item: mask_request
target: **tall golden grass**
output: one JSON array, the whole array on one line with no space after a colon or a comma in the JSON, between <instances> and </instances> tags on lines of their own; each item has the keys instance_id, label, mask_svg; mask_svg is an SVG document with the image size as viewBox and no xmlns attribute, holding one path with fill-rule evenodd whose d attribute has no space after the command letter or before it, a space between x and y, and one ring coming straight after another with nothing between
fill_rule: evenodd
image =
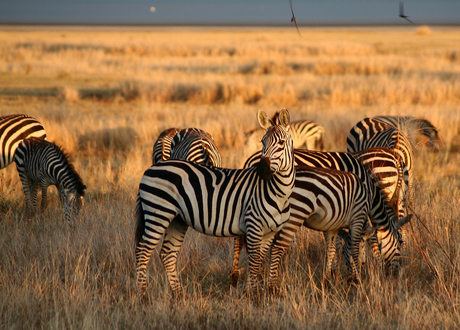
<instances>
[{"instance_id":1,"label":"tall golden grass","mask_svg":"<svg viewBox=\"0 0 460 330\"><path fill-rule=\"evenodd\" d=\"M81 219L71 226L64 222L56 190L51 188L49 209L30 223L22 222L23 202L22 188L14 164L0 172L0 300L1 326L5 328L364 328L456 328L460 322L459 272L460 204L460 111L460 29L431 27L428 34L421 29L305 29L301 39L293 29L165 29L26 28L2 27L0 33L0 115L26 113L39 119L45 126L49 138L70 152L72 161L88 187ZM346 135L351 127L364 117L384 114L424 116L438 127L444 143L443 151L432 153L422 147L416 152L413 197L409 207L416 215L408 226L409 242L403 254L400 274L395 278L387 278L377 270L371 257L363 270L363 282L358 286L347 284L343 268L331 287L323 285L322 276L325 254L322 235L302 228L283 263L280 296L263 295L258 304L244 297L244 285L231 288L230 277L233 241L200 235L190 229L179 259L179 268L187 299L172 301L165 273L156 253L148 269L148 302L137 301L134 267L134 204L140 177L151 162L153 144L160 132L169 127L198 127L211 133L223 156L223 167L239 168L245 160L243 133L257 126L256 113L259 108L271 113L283 107L290 109L291 120L310 119L325 126L325 142L327 150L344 151ZM247 260L243 258L242 269L247 268Z\"/></svg>"}]
</instances>

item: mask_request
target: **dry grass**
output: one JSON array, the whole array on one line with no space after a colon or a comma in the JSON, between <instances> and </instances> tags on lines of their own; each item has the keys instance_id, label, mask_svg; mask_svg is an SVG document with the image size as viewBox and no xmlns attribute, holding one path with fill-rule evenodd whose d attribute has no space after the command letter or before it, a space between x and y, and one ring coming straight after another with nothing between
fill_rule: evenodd
<instances>
[{"instance_id":1,"label":"dry grass","mask_svg":"<svg viewBox=\"0 0 460 330\"><path fill-rule=\"evenodd\" d=\"M26 224L21 220L23 195L14 164L0 172L0 249L1 327L6 328L337 328L345 329L366 328L456 328L459 323L460 214L457 206L460 202L460 112L460 29L429 28L430 33L410 29L306 30L301 40L294 30L216 30L208 29L187 31L183 29L88 31L79 28L30 30L4 27L0 34L0 114L26 113L38 118L47 130L49 139L65 147L88 188L84 211L79 222L70 227L64 223L56 191L52 190L50 206L44 216ZM136 299L134 271L133 208L137 187L144 170L150 165L153 143L160 132L169 127L195 126L210 131L220 149L225 167L239 167L244 160L243 133L256 126L256 112L260 108L270 113L283 107L289 108L293 120L304 118L320 122L325 128L325 143L328 150L344 151L348 130L363 117L384 114L422 116L439 127L446 147L435 155L421 148L416 155L413 211L418 215L409 226L410 239L398 278L387 278L375 271L372 260L363 270L363 284L357 287L346 284L344 268L332 287L326 288L321 281L325 251L321 234L301 229L283 264L280 297L263 296L259 304L251 302L243 295L244 287L231 288L229 278L233 240L212 238L190 231L179 259L179 266L187 300L171 301L164 270L156 254L151 261L148 274L148 302L141 304ZM247 260L243 258L243 268L247 268Z\"/></svg>"}]
</instances>

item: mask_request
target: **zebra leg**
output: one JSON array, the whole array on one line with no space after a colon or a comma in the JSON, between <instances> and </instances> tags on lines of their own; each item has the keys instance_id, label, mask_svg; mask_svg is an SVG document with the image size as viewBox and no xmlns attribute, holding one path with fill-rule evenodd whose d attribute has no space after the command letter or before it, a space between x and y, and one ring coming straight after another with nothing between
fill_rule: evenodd
<instances>
[{"instance_id":1,"label":"zebra leg","mask_svg":"<svg viewBox=\"0 0 460 330\"><path fill-rule=\"evenodd\" d=\"M276 237L273 245L271 251L271 258L269 280L268 284L270 292L277 293L279 290L278 275L279 277L279 268L281 261L282 257L291 244L295 236L303 221L297 221L291 218L283 227L280 231Z\"/></svg>"},{"instance_id":2,"label":"zebra leg","mask_svg":"<svg viewBox=\"0 0 460 330\"><path fill-rule=\"evenodd\" d=\"M324 275L325 280L329 282L331 278L332 274L332 264L335 257L336 252L336 248L337 232L328 232L327 239L327 249L326 262L325 277Z\"/></svg>"},{"instance_id":3,"label":"zebra leg","mask_svg":"<svg viewBox=\"0 0 460 330\"><path fill-rule=\"evenodd\" d=\"M43 214L47 207L47 192L48 186L43 184L41 186L41 209L40 207L41 214Z\"/></svg>"},{"instance_id":4,"label":"zebra leg","mask_svg":"<svg viewBox=\"0 0 460 330\"><path fill-rule=\"evenodd\" d=\"M186 233L188 228L187 224L179 217L178 217L172 221L170 225L166 230L164 239L160 253L160 257L167 274L171 287L174 297L179 297L183 291L177 271L177 257L184 239Z\"/></svg>"},{"instance_id":5,"label":"zebra leg","mask_svg":"<svg viewBox=\"0 0 460 330\"><path fill-rule=\"evenodd\" d=\"M146 268L152 254L158 243L169 225L169 219L165 218L160 219L156 217L153 221L151 218L147 218L139 199L138 200L138 204L136 210L137 215L136 236L135 258L136 264L137 287L141 296L145 296L146 286Z\"/></svg>"},{"instance_id":6,"label":"zebra leg","mask_svg":"<svg viewBox=\"0 0 460 330\"><path fill-rule=\"evenodd\" d=\"M361 243L363 236L363 229L365 221L367 221L367 213L361 212L354 220L352 224L350 224L350 229L349 233L350 237L350 252L351 256L350 260L351 268L351 273L348 280L355 281L358 279L359 273L358 269L360 254L360 249Z\"/></svg>"},{"instance_id":7,"label":"zebra leg","mask_svg":"<svg viewBox=\"0 0 460 330\"><path fill-rule=\"evenodd\" d=\"M247 240L247 244L249 263L248 290L248 294L253 294L257 296L257 291L258 277L263 259L267 252L273 240L276 233L275 232L271 232L263 236L262 233L257 233L248 231L246 238Z\"/></svg>"},{"instance_id":8,"label":"zebra leg","mask_svg":"<svg viewBox=\"0 0 460 330\"><path fill-rule=\"evenodd\" d=\"M26 192L26 197L25 201L26 203L25 218L26 220L30 220L32 216L34 216L36 211L36 207L38 195L38 185L32 181L29 181L29 189L27 193Z\"/></svg>"},{"instance_id":9,"label":"zebra leg","mask_svg":"<svg viewBox=\"0 0 460 330\"><path fill-rule=\"evenodd\" d=\"M241 237L236 237L234 240L234 253L231 276L232 284L234 287L237 284L239 275L239 263L240 255L241 251L245 245L245 236L239 236Z\"/></svg>"}]
</instances>

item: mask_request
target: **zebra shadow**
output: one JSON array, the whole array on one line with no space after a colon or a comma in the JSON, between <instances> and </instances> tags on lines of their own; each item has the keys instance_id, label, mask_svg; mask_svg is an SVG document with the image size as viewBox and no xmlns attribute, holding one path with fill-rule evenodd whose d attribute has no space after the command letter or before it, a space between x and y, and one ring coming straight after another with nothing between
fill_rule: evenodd
<instances>
[{"instance_id":1,"label":"zebra shadow","mask_svg":"<svg viewBox=\"0 0 460 330\"><path fill-rule=\"evenodd\" d=\"M79 137L78 142L79 150L83 153L94 154L105 159L115 154L120 156L127 157L130 151L131 150L136 147L137 141L137 133L132 127L118 127L116 128L111 128L98 130L87 132Z\"/></svg>"}]
</instances>

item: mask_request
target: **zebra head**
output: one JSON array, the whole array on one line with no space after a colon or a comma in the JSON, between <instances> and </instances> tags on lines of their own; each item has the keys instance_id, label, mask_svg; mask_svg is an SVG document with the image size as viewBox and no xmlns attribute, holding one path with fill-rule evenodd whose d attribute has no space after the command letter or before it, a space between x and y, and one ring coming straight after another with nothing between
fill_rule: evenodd
<instances>
[{"instance_id":1,"label":"zebra head","mask_svg":"<svg viewBox=\"0 0 460 330\"><path fill-rule=\"evenodd\" d=\"M267 114L263 111L259 110L258 119L260 126L267 131L262 139L263 146L262 150L261 159L257 167L257 172L260 177L265 180L270 180L275 173L293 168L293 142L289 131L290 129L290 119L289 112L285 109L280 111L278 117L279 123L275 123L267 117Z\"/></svg>"},{"instance_id":2,"label":"zebra head","mask_svg":"<svg viewBox=\"0 0 460 330\"><path fill-rule=\"evenodd\" d=\"M83 198L86 190L86 186L82 185L76 189L72 189L64 188L62 194L61 198L63 203L63 211L65 220L69 223L73 223L79 215L84 202Z\"/></svg>"},{"instance_id":3,"label":"zebra head","mask_svg":"<svg viewBox=\"0 0 460 330\"><path fill-rule=\"evenodd\" d=\"M399 230L403 225L410 221L412 215L397 220L397 216L392 211L389 215L390 219L388 226L390 227L385 230L381 229L377 229L377 238L381 252L381 255L384 261L387 268L388 273L396 274L399 268L399 260L401 245L403 242L401 234Z\"/></svg>"}]
</instances>

